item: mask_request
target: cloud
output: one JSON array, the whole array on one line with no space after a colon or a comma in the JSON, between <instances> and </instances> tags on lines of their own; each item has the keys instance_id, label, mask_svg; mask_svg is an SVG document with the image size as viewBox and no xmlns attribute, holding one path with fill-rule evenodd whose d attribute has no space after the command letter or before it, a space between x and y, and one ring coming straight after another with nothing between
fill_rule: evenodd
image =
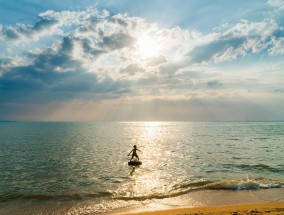
<instances>
[{"instance_id":1,"label":"cloud","mask_svg":"<svg viewBox=\"0 0 284 215\"><path fill-rule=\"evenodd\" d=\"M31 58L27 65L13 64L9 63L6 59L1 59L1 67L6 69L1 72L0 81L0 94L1 102L16 101L22 95L27 101L32 102L43 101L45 96L45 102L49 102L53 100L81 98L81 99L92 98L100 98L100 93L105 98L117 97L121 94L130 93L129 84L127 80L115 80L111 77L109 69L104 69L105 72L101 73L103 66L98 63L93 68L93 64L101 58L103 60L111 60L112 54L125 48L132 49L135 39L122 28L127 25L127 19L122 16L116 15L108 18L103 15L93 16L97 14L93 11L88 10L84 12L74 13L48 11L45 13L40 14L41 20L32 26L24 25L22 26L18 25L13 27L1 28L2 33L5 32L5 41L23 39L23 37L31 37L37 33L48 30L54 26L65 26L73 24L80 25L60 40L55 40L51 46L39 51L30 51L27 57ZM123 70L121 66L121 73L131 75L134 71L134 63ZM76 34L77 30L86 24L87 26L86 31L89 35L80 34ZM143 69L137 67L139 72L143 72Z\"/></svg>"},{"instance_id":2,"label":"cloud","mask_svg":"<svg viewBox=\"0 0 284 215\"><path fill-rule=\"evenodd\" d=\"M272 38L271 40L271 44L272 44L269 49L269 53L273 55L283 55L284 53L284 37L277 39L276 38Z\"/></svg>"},{"instance_id":3,"label":"cloud","mask_svg":"<svg viewBox=\"0 0 284 215\"><path fill-rule=\"evenodd\" d=\"M88 57L96 58L101 55L105 53L106 53L106 51L100 48L95 46L94 42L90 39L86 37L86 38L79 39L79 41L81 44L82 49L83 51L86 55Z\"/></svg>"},{"instance_id":4,"label":"cloud","mask_svg":"<svg viewBox=\"0 0 284 215\"><path fill-rule=\"evenodd\" d=\"M106 11L101 12L103 13L99 13L96 8L92 7L90 7L85 10L75 11L58 11L48 10L45 12L39 14L39 17L43 19L52 20L57 20L60 24L62 26L83 25L86 21L104 18L108 16L110 14Z\"/></svg>"},{"instance_id":5,"label":"cloud","mask_svg":"<svg viewBox=\"0 0 284 215\"><path fill-rule=\"evenodd\" d=\"M87 101L98 102L125 99L132 101L151 100L162 108L162 100L185 106L203 105L198 101L234 95L234 97L245 96L247 89L243 90L242 87L249 85L262 92L264 88L258 87L254 80L248 79L252 76L249 66L242 70L238 68L222 69L222 65L234 61L236 66L239 59L249 56L255 57L259 54L268 58L284 55L283 47L284 35L283 27L274 19L255 22L244 20L218 28L213 32L205 34L194 30L183 29L179 27L171 28L166 28L137 17L130 16L125 14L112 14L106 11L99 12L95 9L91 8L81 11L65 11L57 12L50 10L39 14L39 20L32 25L19 24L12 26L0 26L1 45L6 48L0 58L0 104L6 105L14 103L31 104L35 103L46 104L62 101L71 104L73 100L83 102ZM146 59L139 54L139 38L148 37L155 42L157 54ZM268 88L272 86L270 92L281 87L265 82ZM281 69L273 69L277 75ZM15 45L11 45L11 41L17 43L17 50ZM260 75L258 79L264 82ZM207 102L209 106L214 103ZM262 73L258 68L257 73ZM199 98L193 102L193 98Z\"/></svg>"},{"instance_id":6,"label":"cloud","mask_svg":"<svg viewBox=\"0 0 284 215\"><path fill-rule=\"evenodd\" d=\"M284 2L281 0L268 0L267 3L269 6L274 7L278 9L284 10Z\"/></svg>"},{"instance_id":7,"label":"cloud","mask_svg":"<svg viewBox=\"0 0 284 215\"><path fill-rule=\"evenodd\" d=\"M54 20L42 19L42 20L38 22L34 25L32 29L37 32L44 31L42 30L47 30L49 29L58 23L58 21Z\"/></svg>"},{"instance_id":8,"label":"cloud","mask_svg":"<svg viewBox=\"0 0 284 215\"><path fill-rule=\"evenodd\" d=\"M101 38L102 41L97 44L104 49L110 50L113 51L115 50L133 46L135 39L129 35L124 33L116 33L109 36L106 36Z\"/></svg>"},{"instance_id":9,"label":"cloud","mask_svg":"<svg viewBox=\"0 0 284 215\"><path fill-rule=\"evenodd\" d=\"M232 59L236 59L236 58L241 52L238 50L241 49L243 44L245 43L246 39L245 37L235 37L237 38L231 37L233 38L227 37L221 37L216 40L210 41L209 43L195 47L192 51L188 54L192 63L198 63L214 61L213 62L219 61L223 61Z\"/></svg>"},{"instance_id":10,"label":"cloud","mask_svg":"<svg viewBox=\"0 0 284 215\"><path fill-rule=\"evenodd\" d=\"M0 40L7 40L18 43L23 42L27 43L32 40L38 40L43 37L58 35L63 35L66 27L71 27L71 29L75 29L79 25L84 25L84 23L89 21L90 19L95 18L102 17L102 18L108 14L106 11L100 14L98 12L95 8L91 7L87 9L80 11L66 11L56 12L52 10L49 10L43 13L40 13L38 16L39 21L38 21L33 25L21 24L17 24L14 26L9 26L5 27L1 26L0 31Z\"/></svg>"},{"instance_id":11,"label":"cloud","mask_svg":"<svg viewBox=\"0 0 284 215\"><path fill-rule=\"evenodd\" d=\"M207 82L207 86L211 88L221 87L223 85L220 81L216 80L212 80Z\"/></svg>"},{"instance_id":12,"label":"cloud","mask_svg":"<svg viewBox=\"0 0 284 215\"><path fill-rule=\"evenodd\" d=\"M150 58L149 60L148 58L147 65L152 66L156 66L167 62L166 57L161 55L159 56Z\"/></svg>"},{"instance_id":13,"label":"cloud","mask_svg":"<svg viewBox=\"0 0 284 215\"><path fill-rule=\"evenodd\" d=\"M275 54L275 55L283 53L283 49L281 45L283 44L283 29L277 25L276 21L270 20L259 22L252 23L245 20L241 20L240 22L233 26L232 26L224 32L214 33L208 35L203 39L203 43L197 45L190 50L188 54L191 63L200 63L207 62L205 63L213 62L218 63L218 62L234 60L240 56L244 56L257 53L263 51L270 54Z\"/></svg>"},{"instance_id":14,"label":"cloud","mask_svg":"<svg viewBox=\"0 0 284 215\"><path fill-rule=\"evenodd\" d=\"M129 76L134 76L138 73L145 72L145 70L137 64L131 64L126 67L121 69L120 72L120 73L125 74Z\"/></svg>"},{"instance_id":15,"label":"cloud","mask_svg":"<svg viewBox=\"0 0 284 215\"><path fill-rule=\"evenodd\" d=\"M49 34L59 33L58 29L57 28L58 21L54 20L41 19L41 20L34 24L34 26L21 24L18 24L14 26L2 27L2 29L0 29L0 40L7 40L13 42L17 42L21 41L24 42L32 39L36 39L42 35L42 36L51 35Z\"/></svg>"},{"instance_id":16,"label":"cloud","mask_svg":"<svg viewBox=\"0 0 284 215\"><path fill-rule=\"evenodd\" d=\"M72 99L78 96L83 98L96 97L95 94L108 93L120 94L126 92L125 87L127 88L127 82L117 82L107 76L102 80L98 80L97 74L86 71L81 61L74 59L73 53L78 40L71 37L64 37L61 42L54 47L46 50L36 56L32 64L24 66L14 66L0 76L0 98L2 102L15 101L22 95L24 98L29 97L28 101L31 102L43 101L43 96L47 97L45 102L60 99ZM9 96L12 92L13 97ZM31 94L33 98L30 97Z\"/></svg>"},{"instance_id":17,"label":"cloud","mask_svg":"<svg viewBox=\"0 0 284 215\"><path fill-rule=\"evenodd\" d=\"M274 89L273 91L277 93L284 93L284 89Z\"/></svg>"}]
</instances>

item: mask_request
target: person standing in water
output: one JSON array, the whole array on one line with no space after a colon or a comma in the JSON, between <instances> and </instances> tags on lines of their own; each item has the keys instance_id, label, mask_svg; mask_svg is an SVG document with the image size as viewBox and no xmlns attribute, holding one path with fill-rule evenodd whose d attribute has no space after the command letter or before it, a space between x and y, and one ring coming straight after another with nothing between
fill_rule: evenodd
<instances>
[{"instance_id":1,"label":"person standing in water","mask_svg":"<svg viewBox=\"0 0 284 215\"><path fill-rule=\"evenodd\" d=\"M129 156L132 152L132 156L130 160L131 161L135 156L138 160L139 162L139 157L136 152L137 150L141 152L142 151L138 149L136 145L132 146L134 147L128 155Z\"/></svg>"}]
</instances>

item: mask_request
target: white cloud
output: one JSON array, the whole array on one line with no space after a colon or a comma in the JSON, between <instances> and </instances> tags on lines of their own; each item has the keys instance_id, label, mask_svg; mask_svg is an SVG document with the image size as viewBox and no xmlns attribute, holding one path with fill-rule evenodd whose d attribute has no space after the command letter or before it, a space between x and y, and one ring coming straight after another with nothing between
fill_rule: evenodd
<instances>
[{"instance_id":1,"label":"white cloud","mask_svg":"<svg viewBox=\"0 0 284 215\"><path fill-rule=\"evenodd\" d=\"M274 7L278 9L284 10L284 1L282 0L268 0L267 4L272 7Z\"/></svg>"},{"instance_id":2,"label":"white cloud","mask_svg":"<svg viewBox=\"0 0 284 215\"><path fill-rule=\"evenodd\" d=\"M101 14L95 8L90 8L80 11L66 11L56 12L52 10L47 11L38 15L39 19L40 20L33 25L18 24L11 26L4 27L0 25L0 40L7 40L14 43L19 44L27 44L48 36L63 35L70 34L78 26L83 26L85 22L94 19L102 19L106 16L108 16L108 12L104 10ZM68 30L64 29L67 27L71 28Z\"/></svg>"},{"instance_id":3,"label":"white cloud","mask_svg":"<svg viewBox=\"0 0 284 215\"><path fill-rule=\"evenodd\" d=\"M229 61L237 59L240 56L244 56L257 53L262 52L266 54L282 54L281 49L282 37L277 35L275 32L283 32L283 28L279 26L274 20L266 20L259 22L250 22L246 20L240 20L240 22L234 25L229 28L224 32L213 33L199 37L201 38L200 42L195 45L189 52L189 57L192 63L208 63L213 62L218 63L224 61Z\"/></svg>"},{"instance_id":4,"label":"white cloud","mask_svg":"<svg viewBox=\"0 0 284 215\"><path fill-rule=\"evenodd\" d=\"M92 17L98 17L99 14L97 10L95 9L88 9L84 11L62 11L58 12L51 10L49 10L45 12L39 14L39 17L50 20L56 20L60 22L60 25L65 26L72 25L76 24L77 25L83 24L82 23L87 20L92 19Z\"/></svg>"},{"instance_id":5,"label":"white cloud","mask_svg":"<svg viewBox=\"0 0 284 215\"><path fill-rule=\"evenodd\" d=\"M273 55L283 55L284 53L284 38L280 38L276 39L277 38L272 38L271 43L271 48L269 49L269 53Z\"/></svg>"}]
</instances>

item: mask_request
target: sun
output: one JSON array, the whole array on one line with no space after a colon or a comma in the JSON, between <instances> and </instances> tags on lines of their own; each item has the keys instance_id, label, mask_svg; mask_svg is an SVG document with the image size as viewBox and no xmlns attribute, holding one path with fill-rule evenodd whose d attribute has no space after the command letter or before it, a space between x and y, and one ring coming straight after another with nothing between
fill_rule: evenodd
<instances>
[{"instance_id":1,"label":"sun","mask_svg":"<svg viewBox=\"0 0 284 215\"><path fill-rule=\"evenodd\" d=\"M138 37L137 44L137 50L139 55L143 58L150 58L156 56L158 53L158 45L155 41L154 39L149 36L143 36L139 38Z\"/></svg>"}]
</instances>

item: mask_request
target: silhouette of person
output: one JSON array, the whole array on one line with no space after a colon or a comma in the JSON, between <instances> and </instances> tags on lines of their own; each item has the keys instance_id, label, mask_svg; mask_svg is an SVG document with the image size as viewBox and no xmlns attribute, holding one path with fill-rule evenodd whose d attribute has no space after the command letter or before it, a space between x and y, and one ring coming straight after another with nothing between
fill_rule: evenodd
<instances>
[{"instance_id":1,"label":"silhouette of person","mask_svg":"<svg viewBox=\"0 0 284 215\"><path fill-rule=\"evenodd\" d=\"M132 152L132 156L130 160L131 161L135 156L138 160L139 162L139 157L136 152L137 150L141 152L142 151L138 149L136 145L132 146L134 147L130 152L128 155L129 156Z\"/></svg>"}]
</instances>

